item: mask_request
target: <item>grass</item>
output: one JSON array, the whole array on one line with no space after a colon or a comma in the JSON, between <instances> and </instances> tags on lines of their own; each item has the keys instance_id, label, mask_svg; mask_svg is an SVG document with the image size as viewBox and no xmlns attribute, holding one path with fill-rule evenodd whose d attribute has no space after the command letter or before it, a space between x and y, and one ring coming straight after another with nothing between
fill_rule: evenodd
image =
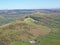
<instances>
[{"instance_id":1,"label":"grass","mask_svg":"<svg viewBox=\"0 0 60 45\"><path fill-rule=\"evenodd\" d=\"M16 41L14 42L13 42L10 44L8 45L31 45L27 42L21 41Z\"/></svg>"},{"instance_id":2,"label":"grass","mask_svg":"<svg viewBox=\"0 0 60 45\"><path fill-rule=\"evenodd\" d=\"M35 22L35 20L31 18L27 18L23 20L25 21L23 22L30 23Z\"/></svg>"},{"instance_id":3,"label":"grass","mask_svg":"<svg viewBox=\"0 0 60 45\"><path fill-rule=\"evenodd\" d=\"M37 40L39 40L41 45L60 45L60 38L59 34L54 33L50 33L50 34L43 36L38 37Z\"/></svg>"}]
</instances>

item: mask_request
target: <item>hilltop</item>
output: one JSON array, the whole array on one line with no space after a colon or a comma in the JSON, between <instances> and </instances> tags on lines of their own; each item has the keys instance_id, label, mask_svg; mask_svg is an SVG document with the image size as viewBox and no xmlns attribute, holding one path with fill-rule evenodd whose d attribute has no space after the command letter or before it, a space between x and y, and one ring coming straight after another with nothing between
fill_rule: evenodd
<instances>
[{"instance_id":1,"label":"hilltop","mask_svg":"<svg viewBox=\"0 0 60 45\"><path fill-rule=\"evenodd\" d=\"M17 20L17 21L11 23L6 24L0 27L1 31L0 32L2 33L0 34L0 40L3 40L4 39L5 42L2 43L5 43L6 42L7 43L16 40L16 41L22 40L22 41L28 41L28 40L36 39L39 35L45 35L47 34L50 33L51 29L45 26L39 25L38 24L34 23L36 21L33 19L32 18L25 18L24 20L20 21L20 20ZM5 41L6 39L8 42ZM13 36L11 37L11 36ZM4 45L5 45L5 44Z\"/></svg>"}]
</instances>

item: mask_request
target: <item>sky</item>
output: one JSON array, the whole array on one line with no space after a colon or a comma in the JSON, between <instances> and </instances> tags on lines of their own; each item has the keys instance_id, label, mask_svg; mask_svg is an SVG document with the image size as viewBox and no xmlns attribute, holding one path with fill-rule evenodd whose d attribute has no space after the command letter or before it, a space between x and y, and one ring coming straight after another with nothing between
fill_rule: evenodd
<instances>
[{"instance_id":1,"label":"sky","mask_svg":"<svg viewBox=\"0 0 60 45\"><path fill-rule=\"evenodd\" d=\"M60 0L0 0L0 10L7 9L47 9L56 8L60 8Z\"/></svg>"}]
</instances>

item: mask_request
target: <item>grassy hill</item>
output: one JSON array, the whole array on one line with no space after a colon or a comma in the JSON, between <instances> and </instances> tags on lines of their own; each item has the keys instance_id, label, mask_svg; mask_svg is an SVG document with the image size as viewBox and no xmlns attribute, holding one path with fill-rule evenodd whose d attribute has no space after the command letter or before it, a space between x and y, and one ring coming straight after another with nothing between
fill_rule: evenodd
<instances>
[{"instance_id":1,"label":"grassy hill","mask_svg":"<svg viewBox=\"0 0 60 45\"><path fill-rule=\"evenodd\" d=\"M43 36L40 36L36 39L42 42L39 44L44 45L60 45L59 41L60 43L60 35L59 37L60 33L60 18L59 20L60 16L60 15L55 15L57 14L53 15L49 15L51 14L45 15L46 14L41 15L37 14L39 15L35 14L34 16L29 16L31 17L38 21L38 23L44 25L42 26L46 26L50 28L51 30L52 31L48 34Z\"/></svg>"},{"instance_id":2,"label":"grassy hill","mask_svg":"<svg viewBox=\"0 0 60 45\"><path fill-rule=\"evenodd\" d=\"M29 16L28 15L26 19L26 17L21 20L17 20L7 24L0 26L0 45L60 45L60 15L44 14L39 14L35 13L33 14ZM36 44L30 44L29 41L32 40L36 40Z\"/></svg>"}]
</instances>

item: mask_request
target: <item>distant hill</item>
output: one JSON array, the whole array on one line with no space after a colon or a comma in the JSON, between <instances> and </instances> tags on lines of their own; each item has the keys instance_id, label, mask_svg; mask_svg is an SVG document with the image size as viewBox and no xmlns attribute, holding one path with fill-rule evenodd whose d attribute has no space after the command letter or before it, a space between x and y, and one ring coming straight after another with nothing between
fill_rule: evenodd
<instances>
[{"instance_id":1,"label":"distant hill","mask_svg":"<svg viewBox=\"0 0 60 45\"><path fill-rule=\"evenodd\" d=\"M11 14L9 15L14 14L12 15L17 14L27 14L35 12L39 12L50 13L60 13L60 9L15 9L11 10L0 10L0 14Z\"/></svg>"}]
</instances>

